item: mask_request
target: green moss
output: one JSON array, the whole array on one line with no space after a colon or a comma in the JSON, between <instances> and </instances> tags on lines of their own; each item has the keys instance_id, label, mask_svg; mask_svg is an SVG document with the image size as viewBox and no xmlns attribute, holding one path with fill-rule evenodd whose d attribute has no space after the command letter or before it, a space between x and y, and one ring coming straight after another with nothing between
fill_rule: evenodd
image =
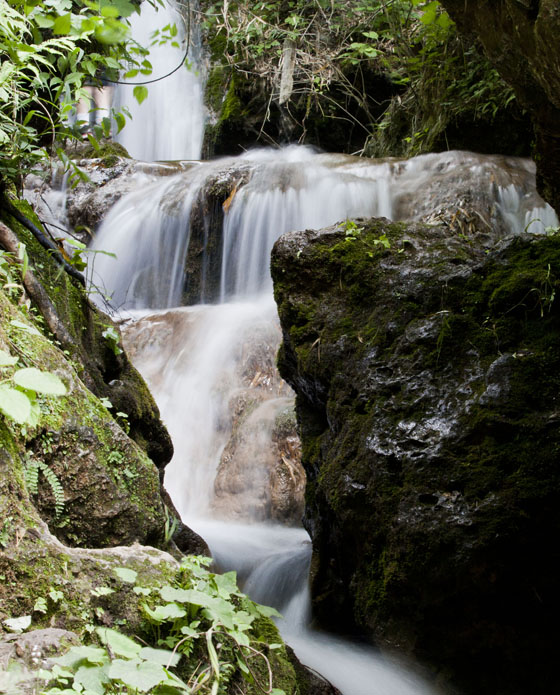
<instances>
[{"instance_id":1,"label":"green moss","mask_svg":"<svg viewBox=\"0 0 560 695\"><path fill-rule=\"evenodd\" d=\"M124 146L117 142L104 140L99 143L99 147L95 148L91 145L80 151L78 157L83 158L100 159L101 166L108 168L117 165L121 158L131 159L130 155Z\"/></svg>"}]
</instances>

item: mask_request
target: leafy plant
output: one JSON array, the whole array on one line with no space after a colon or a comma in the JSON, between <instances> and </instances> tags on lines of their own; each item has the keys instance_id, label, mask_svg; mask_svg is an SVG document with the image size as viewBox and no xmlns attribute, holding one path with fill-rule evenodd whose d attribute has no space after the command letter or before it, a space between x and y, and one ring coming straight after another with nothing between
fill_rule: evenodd
<instances>
[{"instance_id":1,"label":"leafy plant","mask_svg":"<svg viewBox=\"0 0 560 695\"><path fill-rule=\"evenodd\" d=\"M55 508L55 515L60 516L64 509L65 498L64 494L64 490L58 478L54 472L45 462L36 459L28 458L24 468L25 481L27 489L31 495L35 495L39 494L39 473L41 472L49 485L54 498Z\"/></svg>"},{"instance_id":2,"label":"leafy plant","mask_svg":"<svg viewBox=\"0 0 560 695\"><path fill-rule=\"evenodd\" d=\"M117 356L123 352L122 348L120 346L120 336L117 330L112 326L107 326L102 333L102 335L106 340L109 346L113 353Z\"/></svg>"},{"instance_id":3,"label":"leafy plant","mask_svg":"<svg viewBox=\"0 0 560 695\"><path fill-rule=\"evenodd\" d=\"M244 678L269 695L285 695L283 691L274 687L271 665L267 653L282 645L259 643L257 625L262 616L278 615L275 610L253 603L238 591L234 572L218 575L209 572L206 567L212 560L204 557L189 557L184 560L176 583L149 587L136 584L138 572L126 567L114 568L115 575L123 582L133 585L132 589L141 599L142 610L153 633L152 645L142 644L116 630L105 627L92 627L93 644L73 647L64 655L51 660L55 664L50 671L42 670L34 674L47 685L41 689L42 695L104 694L151 692L172 695L194 694L223 695L233 678ZM31 622L30 615L15 620L11 629L26 629ZM108 587L97 587L92 593L100 598L114 592Z\"/></svg>"},{"instance_id":4,"label":"leafy plant","mask_svg":"<svg viewBox=\"0 0 560 695\"><path fill-rule=\"evenodd\" d=\"M75 105L84 94L86 80L97 80L100 74L116 76L121 68L138 67L144 75L152 70L145 58L146 50L130 40L126 18L138 10L137 4L129 0L91 2L87 0L51 0L44 2L25 0L10 3L5 0L0 0L0 53L2 57L0 68L0 179L17 181L25 171L49 152L63 152L57 143L67 138L80 138L80 123L71 126L69 117ZM110 121L106 120L94 133L100 138L110 132ZM112 112L118 130L124 126L124 114ZM159 0L147 0L155 5Z\"/></svg>"},{"instance_id":5,"label":"leafy plant","mask_svg":"<svg viewBox=\"0 0 560 695\"><path fill-rule=\"evenodd\" d=\"M0 412L18 424L27 424L35 427L38 423L40 414L40 409L37 397L37 393L53 396L60 396L65 395L67 391L66 387L59 377L51 372L32 367L15 369L20 359L0 348ZM31 331L37 331L23 322L11 321L12 325Z\"/></svg>"}]
</instances>

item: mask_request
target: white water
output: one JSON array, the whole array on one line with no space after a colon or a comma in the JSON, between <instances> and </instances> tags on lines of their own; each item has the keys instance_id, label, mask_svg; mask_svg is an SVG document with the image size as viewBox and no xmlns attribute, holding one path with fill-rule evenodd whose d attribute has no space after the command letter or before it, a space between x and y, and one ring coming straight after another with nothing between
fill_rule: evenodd
<instances>
[{"instance_id":1,"label":"white water","mask_svg":"<svg viewBox=\"0 0 560 695\"><path fill-rule=\"evenodd\" d=\"M190 235L190 218L192 207L207 181L217 181L232 174L249 176L248 182L234 191L224 219L219 299L223 302L272 292L268 266L273 243L283 233L294 230L317 229L351 218L381 216L397 220L417 220L431 212L443 215L451 205L460 213L464 204L460 196L441 199L448 178L472 195L470 187L477 185L481 192L481 217L490 228L502 225L516 233L525 230L542 234L546 227L559 225L554 211L535 194L533 174L525 160L512 160L503 165L501 159L454 152L426 155L407 161L390 160L383 162L340 155L319 154L306 147L289 146L281 150L255 150L239 157L195 164L186 171L152 184L122 198L109 212L96 237L92 248L112 252L118 257L101 256L96 259L97 283L101 278L114 306L128 309L173 307L180 304Z\"/></svg>"},{"instance_id":2,"label":"white water","mask_svg":"<svg viewBox=\"0 0 560 695\"><path fill-rule=\"evenodd\" d=\"M148 84L148 97L139 105L133 95L133 85L117 85L113 106L117 109L127 108L132 118L115 139L125 147L133 158L146 161L181 159L198 159L200 155L204 128L203 79L197 63L198 38L194 24L188 37L188 20L177 11L175 3L167 2L156 9L147 2L142 2L140 15L134 14L130 19L133 38L144 48L150 48L148 58L152 66L152 74L144 77L140 74L122 81L135 82L153 80L164 76L162 80ZM151 46L153 31L174 23L179 31L176 40L179 46L173 46L171 42ZM164 77L181 63L185 55L187 41L190 41L188 63L172 74Z\"/></svg>"},{"instance_id":3,"label":"white water","mask_svg":"<svg viewBox=\"0 0 560 695\"><path fill-rule=\"evenodd\" d=\"M247 342L266 333L277 320L268 269L271 246L284 231L319 228L354 217L384 216L396 219L419 219L425 214L438 187L446 189L448 179L470 177L488 194L487 223L505 222L513 231L522 231L533 218L528 230L537 232L558 223L545 206L521 185L525 164L508 163L502 175L492 159L457 153L430 155L406 162L380 162L337 155L320 155L306 148L290 147L280 151L260 150L236 158L197 164L179 175L143 186L126 196L108 213L93 248L116 253L117 259L98 254L94 282L102 284L117 308L143 309L143 317L128 331L135 362L151 387L174 442L176 455L166 470L165 485L185 522L205 537L220 568L235 569L244 588L255 600L277 606L285 616L279 627L302 661L325 676L346 695L429 695L433 692L419 677L370 648L312 630L307 579L311 548L306 532L301 529L251 523L250 513L243 524L213 517L214 482L217 466L231 431L230 405L246 386L243 373ZM195 81L175 88L165 79L161 96L152 87L143 112L132 103L136 126L126 128L121 139L134 156L145 159L198 157L203 118L200 84ZM219 304L180 308L185 262L189 248L191 211L207 180L228 176L232 169L248 174L249 182L233 192L224 216ZM165 72L178 58L169 54L160 65L152 55L155 75ZM139 41L146 42L147 15L144 9L137 29ZM190 104L169 103L166 98L189 94ZM162 142L163 135L181 139ZM193 74L182 70L182 79Z\"/></svg>"}]
</instances>

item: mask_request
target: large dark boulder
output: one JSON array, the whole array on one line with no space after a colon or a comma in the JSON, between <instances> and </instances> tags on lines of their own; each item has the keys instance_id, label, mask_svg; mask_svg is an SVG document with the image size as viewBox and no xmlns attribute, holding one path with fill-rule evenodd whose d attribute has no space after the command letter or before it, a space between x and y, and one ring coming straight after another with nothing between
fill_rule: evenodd
<instances>
[{"instance_id":1,"label":"large dark boulder","mask_svg":"<svg viewBox=\"0 0 560 695\"><path fill-rule=\"evenodd\" d=\"M306 524L313 540L312 589L315 618L324 626L361 632L382 646L409 652L434 669L440 682L472 695L522 695L551 692L555 683L560 605L558 585L560 514L560 406L560 305L555 298L560 282L560 238L522 235L503 239L496 233L453 233L447 224L392 224L383 218L337 228L288 234L280 239L273 250L272 268L283 333L279 362L282 376L295 388L307 478Z\"/></svg>"},{"instance_id":2,"label":"large dark boulder","mask_svg":"<svg viewBox=\"0 0 560 695\"><path fill-rule=\"evenodd\" d=\"M535 157L537 164L537 180L539 192L556 210L560 210L560 70L558 60L558 36L560 29L560 7L555 0L442 0L442 3L464 32L473 32L479 37L490 59L500 74L513 88L521 104L530 114L535 129Z\"/></svg>"}]
</instances>

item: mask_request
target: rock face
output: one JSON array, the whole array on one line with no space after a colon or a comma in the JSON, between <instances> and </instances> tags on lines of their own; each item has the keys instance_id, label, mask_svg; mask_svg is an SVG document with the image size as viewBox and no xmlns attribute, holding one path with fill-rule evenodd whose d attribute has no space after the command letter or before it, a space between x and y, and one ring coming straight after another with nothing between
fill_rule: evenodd
<instances>
[{"instance_id":1,"label":"rock face","mask_svg":"<svg viewBox=\"0 0 560 695\"><path fill-rule=\"evenodd\" d=\"M502 0L495 2L484 0L442 0L442 3L463 30L477 33L489 57L503 78L513 87L520 102L531 115L535 131L535 148L537 167L537 180L539 191L556 210L560 210L560 66L558 61L557 38L560 27L560 9L556 0Z\"/></svg>"},{"instance_id":2,"label":"rock face","mask_svg":"<svg viewBox=\"0 0 560 695\"><path fill-rule=\"evenodd\" d=\"M451 231L452 211L446 212L437 224L392 224L383 219L358 221L357 229L290 233L280 239L273 250L272 272L284 336L279 361L281 374L295 389L307 480L306 525L313 539L312 590L315 616L322 625L363 632L382 646L408 651L435 670L441 682L465 695L547 693L556 681L556 646L560 603L557 590L560 477L557 464L560 445L559 389L560 385L560 306L555 298L560 281L560 239L525 235L509 238L480 224L460 233Z\"/></svg>"}]
</instances>

